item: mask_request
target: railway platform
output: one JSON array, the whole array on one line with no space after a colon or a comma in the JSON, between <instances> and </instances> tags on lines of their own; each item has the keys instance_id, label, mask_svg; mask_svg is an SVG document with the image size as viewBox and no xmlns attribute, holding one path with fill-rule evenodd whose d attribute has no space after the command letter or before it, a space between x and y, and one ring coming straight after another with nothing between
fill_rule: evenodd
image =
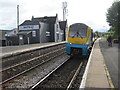
<instances>
[{"instance_id":1,"label":"railway platform","mask_svg":"<svg viewBox=\"0 0 120 90\"><path fill-rule=\"evenodd\" d=\"M0 52L0 57L5 57L15 54L15 55L20 53L27 52L28 51L37 49L47 47L54 45L65 43L65 41L61 42L55 42L57 43L53 42L45 43L38 44L24 45L12 46L0 47L0 50L3 52Z\"/></svg>"},{"instance_id":2,"label":"railway platform","mask_svg":"<svg viewBox=\"0 0 120 90\"><path fill-rule=\"evenodd\" d=\"M83 76L83 78L81 82L80 88L114 88L114 87L111 80L110 76L105 64L104 58L101 52L100 46L99 45L99 41L101 39L96 40L90 55L87 65L85 72Z\"/></svg>"}]
</instances>

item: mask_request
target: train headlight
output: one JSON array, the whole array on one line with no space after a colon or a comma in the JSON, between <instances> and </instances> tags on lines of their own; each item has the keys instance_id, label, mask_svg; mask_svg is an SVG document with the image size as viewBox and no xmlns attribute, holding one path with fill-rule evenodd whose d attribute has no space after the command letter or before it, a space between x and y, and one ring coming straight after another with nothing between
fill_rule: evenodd
<instances>
[{"instance_id":1,"label":"train headlight","mask_svg":"<svg viewBox=\"0 0 120 90\"><path fill-rule=\"evenodd\" d=\"M73 44L71 43L67 42L69 43L67 44Z\"/></svg>"}]
</instances>

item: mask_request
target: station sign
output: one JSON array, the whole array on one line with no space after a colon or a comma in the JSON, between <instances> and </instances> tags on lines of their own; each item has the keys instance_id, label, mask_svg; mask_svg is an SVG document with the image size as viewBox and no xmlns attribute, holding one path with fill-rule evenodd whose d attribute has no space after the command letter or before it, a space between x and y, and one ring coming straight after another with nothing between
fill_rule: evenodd
<instances>
[{"instance_id":1,"label":"station sign","mask_svg":"<svg viewBox=\"0 0 120 90\"><path fill-rule=\"evenodd\" d=\"M19 26L19 30L28 30L39 29L39 25L22 25L24 26Z\"/></svg>"}]
</instances>

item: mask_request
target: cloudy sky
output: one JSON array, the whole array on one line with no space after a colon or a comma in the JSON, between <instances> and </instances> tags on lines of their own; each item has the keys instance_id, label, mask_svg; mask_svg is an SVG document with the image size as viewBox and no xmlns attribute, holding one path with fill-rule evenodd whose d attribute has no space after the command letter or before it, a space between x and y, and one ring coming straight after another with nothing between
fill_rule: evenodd
<instances>
[{"instance_id":1,"label":"cloudy sky","mask_svg":"<svg viewBox=\"0 0 120 90\"><path fill-rule=\"evenodd\" d=\"M24 20L30 20L32 16L36 17L51 16L55 16L57 12L58 14L58 19L61 20L63 19L62 8L62 2L67 2L67 5L68 13L66 18L68 19L68 25L75 23L84 23L91 27L95 31L105 31L105 29L109 29L108 23L106 21L106 15L107 9L111 6L114 1L115 0L0 0L0 29L10 30L17 27L17 5L19 5L19 9L20 13L19 16L20 22L19 20L20 25Z\"/></svg>"}]
</instances>

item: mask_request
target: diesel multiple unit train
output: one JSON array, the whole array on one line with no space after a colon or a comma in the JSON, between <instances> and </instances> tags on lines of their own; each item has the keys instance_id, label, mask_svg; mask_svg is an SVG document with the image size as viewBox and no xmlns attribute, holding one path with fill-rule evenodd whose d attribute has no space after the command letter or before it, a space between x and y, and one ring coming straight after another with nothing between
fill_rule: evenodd
<instances>
[{"instance_id":1,"label":"diesel multiple unit train","mask_svg":"<svg viewBox=\"0 0 120 90\"><path fill-rule=\"evenodd\" d=\"M82 23L76 23L71 25L70 24L67 34L67 38L66 49L66 53L70 55L75 55L75 54L84 56L88 55L89 49L90 49L93 42L93 30L88 26Z\"/></svg>"}]
</instances>

